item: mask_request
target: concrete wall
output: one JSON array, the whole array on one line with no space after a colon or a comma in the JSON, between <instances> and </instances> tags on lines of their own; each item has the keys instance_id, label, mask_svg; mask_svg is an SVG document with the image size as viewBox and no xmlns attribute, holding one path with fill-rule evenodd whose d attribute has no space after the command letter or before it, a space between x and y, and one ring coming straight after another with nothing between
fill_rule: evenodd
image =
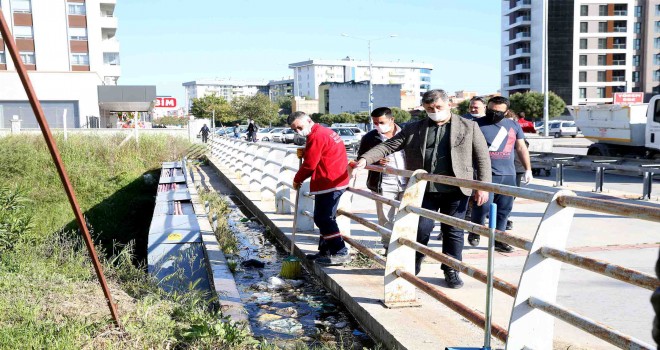
<instances>
[{"instance_id":1,"label":"concrete wall","mask_svg":"<svg viewBox=\"0 0 660 350\"><path fill-rule=\"evenodd\" d=\"M369 89L368 84L331 84L329 87L329 113L334 114L347 113L368 112L368 102ZM390 85L373 85L374 98L373 105L374 108L385 106L401 108L401 85L396 84Z\"/></svg>"}]
</instances>

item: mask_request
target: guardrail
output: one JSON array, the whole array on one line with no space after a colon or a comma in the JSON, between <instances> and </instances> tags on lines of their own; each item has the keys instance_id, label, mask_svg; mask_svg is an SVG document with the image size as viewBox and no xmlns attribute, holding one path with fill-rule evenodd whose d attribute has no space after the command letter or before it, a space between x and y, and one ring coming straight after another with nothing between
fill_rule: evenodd
<instances>
[{"instance_id":1,"label":"guardrail","mask_svg":"<svg viewBox=\"0 0 660 350\"><path fill-rule=\"evenodd\" d=\"M655 175L660 175L660 161L645 160L626 158L578 155L535 152L530 152L530 158L534 169L540 165L545 165L556 168L556 177L555 186L564 186L564 167L571 167L587 169L596 171L594 192L602 192L605 181L605 175L606 171L615 171L621 174L636 176L642 176L643 190L640 199L647 200L651 198L653 181Z\"/></svg>"},{"instance_id":2,"label":"guardrail","mask_svg":"<svg viewBox=\"0 0 660 350\"><path fill-rule=\"evenodd\" d=\"M368 199L399 207L391 230L353 214L350 209L350 203L340 203L338 211L338 224L346 242L384 267L384 304L389 307L417 305L416 287L480 327L485 328L485 320L482 314L448 296L440 290L414 275L415 251L420 252L486 284L486 272L415 242L419 216L425 217L487 237L490 231L487 227L421 208L422 201L427 183L434 182L492 192L548 203L533 240L529 240L504 231L495 231L495 239L529 251L518 286L494 277L494 288L515 299L508 328L491 324L492 335L507 344L507 349L552 349L555 317L562 320L618 347L629 349L654 349L652 345L621 333L601 323L590 319L556 303L560 269L564 263L650 290L660 287L660 281L651 275L566 250L566 243L575 210L581 209L651 221L660 223L660 209L633 204L581 197L571 191L563 190L556 193L460 179L427 173L423 170L409 171L368 165L368 170L408 177L409 181L402 199L397 201L351 187L347 190ZM250 184L250 191L260 191L263 200L275 200L277 213L290 213L292 201L291 180L297 169L296 149L215 137L211 142L211 154L237 173L244 182ZM355 221L387 238L390 242L388 255L384 257L350 237L350 223L347 219ZM312 214L313 196L309 194L308 183L303 183L298 222L293 223L300 230L313 230Z\"/></svg>"}]
</instances>

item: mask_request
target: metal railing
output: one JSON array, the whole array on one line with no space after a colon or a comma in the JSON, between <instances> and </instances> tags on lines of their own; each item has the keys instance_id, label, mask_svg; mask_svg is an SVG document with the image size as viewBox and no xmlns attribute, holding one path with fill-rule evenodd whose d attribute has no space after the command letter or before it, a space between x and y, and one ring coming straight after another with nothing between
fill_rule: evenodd
<instances>
[{"instance_id":1,"label":"metal railing","mask_svg":"<svg viewBox=\"0 0 660 350\"><path fill-rule=\"evenodd\" d=\"M402 199L398 201L352 187L347 188L350 193L399 208L391 230L352 213L349 196L342 196L337 213L338 224L346 242L384 267L384 304L389 307L397 307L417 305L416 287L483 329L485 320L483 314L451 298L441 290L414 275L415 252L420 252L486 284L486 272L416 242L417 227L420 215L486 237L490 236L488 227L422 208L421 205L427 183L433 182L513 196L548 204L532 241L504 231L495 231L495 240L529 251L518 287L495 276L494 288L515 299L508 328L493 324L491 328L493 336L507 344L507 349L552 349L555 317L562 320L620 348L650 349L654 347L577 313L556 303L560 269L564 263L609 277L632 285L651 290L660 287L660 280L648 274L585 256L565 249L570 228L576 208L655 222L660 222L660 209L633 204L581 197L571 191L563 190L556 193L428 174L423 170L409 171L368 165L367 170L408 177L408 183ZM252 190L261 191L262 199L275 200L277 213L289 213L293 202L290 182L297 168L296 150L264 144L258 144L223 138L211 140L211 155L235 171ZM385 257L350 237L350 219L379 234L389 241L388 253ZM297 229L311 231L314 227L312 219L313 195L309 195L309 184L304 182L299 205L301 222L295 222Z\"/></svg>"}]
</instances>

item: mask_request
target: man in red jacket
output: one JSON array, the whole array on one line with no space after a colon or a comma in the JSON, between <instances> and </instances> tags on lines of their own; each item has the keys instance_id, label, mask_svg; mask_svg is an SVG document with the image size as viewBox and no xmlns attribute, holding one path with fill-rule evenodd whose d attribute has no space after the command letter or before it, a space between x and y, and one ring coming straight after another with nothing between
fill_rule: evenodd
<instances>
[{"instance_id":1,"label":"man in red jacket","mask_svg":"<svg viewBox=\"0 0 660 350\"><path fill-rule=\"evenodd\" d=\"M349 183L349 176L346 169L347 157L344 144L339 135L330 129L314 123L304 112L294 112L289 116L287 121L291 128L300 135L306 138L303 163L294 178L293 188L298 190L304 180L311 176L310 187L310 193L315 195L314 221L321 234L318 254L308 255L308 258L322 265L340 265L350 261L350 253L343 240L336 221L336 213L341 195L344 193Z\"/></svg>"}]
</instances>

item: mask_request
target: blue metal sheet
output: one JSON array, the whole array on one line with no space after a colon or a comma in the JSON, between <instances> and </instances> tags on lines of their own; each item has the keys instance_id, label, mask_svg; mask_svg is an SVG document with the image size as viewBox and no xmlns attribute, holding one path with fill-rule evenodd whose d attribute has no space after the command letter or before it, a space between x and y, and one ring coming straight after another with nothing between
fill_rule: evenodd
<instances>
[{"instance_id":1,"label":"blue metal sheet","mask_svg":"<svg viewBox=\"0 0 660 350\"><path fill-rule=\"evenodd\" d=\"M167 291L187 291L193 285L195 290L208 291L211 289L202 243L166 244L160 244L156 243L148 248L148 270L159 282L160 287Z\"/></svg>"},{"instance_id":2,"label":"blue metal sheet","mask_svg":"<svg viewBox=\"0 0 660 350\"><path fill-rule=\"evenodd\" d=\"M167 183L185 183L186 181L185 177L182 175L178 176L168 177L160 177L159 182L160 183L162 184Z\"/></svg>"},{"instance_id":3,"label":"blue metal sheet","mask_svg":"<svg viewBox=\"0 0 660 350\"><path fill-rule=\"evenodd\" d=\"M187 189L186 190L182 190L162 192L158 193L156 197L156 202L164 202L177 200L178 201L191 201L191 196Z\"/></svg>"},{"instance_id":4,"label":"blue metal sheet","mask_svg":"<svg viewBox=\"0 0 660 350\"><path fill-rule=\"evenodd\" d=\"M154 210L154 215L174 215L174 202L170 201L157 201ZM183 215L195 214L193 206L191 202L181 202L181 208L183 212Z\"/></svg>"},{"instance_id":5,"label":"blue metal sheet","mask_svg":"<svg viewBox=\"0 0 660 350\"><path fill-rule=\"evenodd\" d=\"M182 168L182 162L178 161L173 161L175 162L162 162L162 168Z\"/></svg>"},{"instance_id":6,"label":"blue metal sheet","mask_svg":"<svg viewBox=\"0 0 660 350\"><path fill-rule=\"evenodd\" d=\"M194 214L190 214L186 215L173 215L153 216L148 235L164 233L171 233L177 231L193 231L197 232L201 231L197 218Z\"/></svg>"}]
</instances>

